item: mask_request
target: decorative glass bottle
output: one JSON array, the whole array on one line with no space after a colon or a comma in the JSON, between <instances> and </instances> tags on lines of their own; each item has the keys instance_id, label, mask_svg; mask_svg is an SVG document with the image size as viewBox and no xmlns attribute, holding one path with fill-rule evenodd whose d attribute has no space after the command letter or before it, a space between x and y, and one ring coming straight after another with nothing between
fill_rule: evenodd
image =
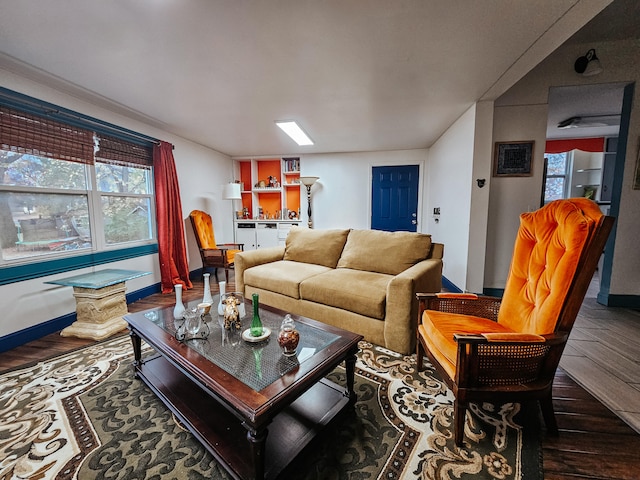
<instances>
[{"instance_id":1,"label":"decorative glass bottle","mask_svg":"<svg viewBox=\"0 0 640 480\"><path fill-rule=\"evenodd\" d=\"M204 291L203 298L201 303L206 303L211 304L214 302L213 301L210 288L210 275L209 273L205 273L204 275L203 273L204 283Z\"/></svg>"},{"instance_id":2,"label":"decorative glass bottle","mask_svg":"<svg viewBox=\"0 0 640 480\"><path fill-rule=\"evenodd\" d=\"M224 310L223 297L225 296L226 290L226 282L224 281L220 281L219 284L219 290L220 288L219 296L218 313L218 315L224 315Z\"/></svg>"},{"instance_id":3,"label":"decorative glass bottle","mask_svg":"<svg viewBox=\"0 0 640 480\"><path fill-rule=\"evenodd\" d=\"M278 343L282 349L285 356L292 356L296 354L296 350L299 342L299 333L291 316L287 314L282 322L280 331L278 335Z\"/></svg>"},{"instance_id":4,"label":"decorative glass bottle","mask_svg":"<svg viewBox=\"0 0 640 480\"><path fill-rule=\"evenodd\" d=\"M253 315L251 324L250 329L250 335L254 337L258 337L263 335L263 328L261 320L259 314L259 294L254 293L252 296L253 311Z\"/></svg>"},{"instance_id":5,"label":"decorative glass bottle","mask_svg":"<svg viewBox=\"0 0 640 480\"><path fill-rule=\"evenodd\" d=\"M173 315L175 319L183 318L185 307L182 301L182 291L183 285L179 284L174 285L176 296L176 303L173 311Z\"/></svg>"}]
</instances>

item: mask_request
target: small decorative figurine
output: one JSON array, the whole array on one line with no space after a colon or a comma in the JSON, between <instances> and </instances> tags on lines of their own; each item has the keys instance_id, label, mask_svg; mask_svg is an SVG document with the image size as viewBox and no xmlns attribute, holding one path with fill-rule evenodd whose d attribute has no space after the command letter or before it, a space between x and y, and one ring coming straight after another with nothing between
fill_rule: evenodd
<instances>
[{"instance_id":1,"label":"small decorative figurine","mask_svg":"<svg viewBox=\"0 0 640 480\"><path fill-rule=\"evenodd\" d=\"M224 327L227 331L232 329L239 330L241 329L241 324L239 312L238 307L240 304L240 300L233 295L227 295L224 299Z\"/></svg>"}]
</instances>

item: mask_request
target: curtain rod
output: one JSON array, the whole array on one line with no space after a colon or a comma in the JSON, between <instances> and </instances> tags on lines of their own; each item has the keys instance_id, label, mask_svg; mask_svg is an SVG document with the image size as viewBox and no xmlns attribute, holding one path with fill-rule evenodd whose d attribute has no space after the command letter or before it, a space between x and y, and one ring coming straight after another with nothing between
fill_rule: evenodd
<instances>
[{"instance_id":1,"label":"curtain rod","mask_svg":"<svg viewBox=\"0 0 640 480\"><path fill-rule=\"evenodd\" d=\"M47 116L60 119L60 117L70 118L74 120L72 123L77 126L86 128L89 125L96 127L96 130L102 133L110 133L141 144L145 143L159 145L161 140L110 123L102 120L70 110L2 87L0 87L0 103L15 108L29 111L31 113Z\"/></svg>"}]
</instances>

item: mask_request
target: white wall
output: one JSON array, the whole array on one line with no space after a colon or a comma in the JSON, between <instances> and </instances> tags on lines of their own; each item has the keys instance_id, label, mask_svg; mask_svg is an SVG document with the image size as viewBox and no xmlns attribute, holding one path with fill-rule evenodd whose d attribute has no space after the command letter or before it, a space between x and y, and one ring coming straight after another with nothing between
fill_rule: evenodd
<instances>
[{"instance_id":1,"label":"white wall","mask_svg":"<svg viewBox=\"0 0 640 480\"><path fill-rule=\"evenodd\" d=\"M8 71L0 69L0 85L13 90L143 134L175 144L174 155L181 190L183 213L185 220L191 210L197 208L211 211L216 228L216 237L220 242L233 240L231 201L221 199L222 184L232 180L232 163L229 157L146 124L90 104L72 96L42 85ZM48 280L91 271L91 269L83 269L63 274L0 286L0 310L3 314L0 318L0 337L28 328L60 316L75 312L75 303L71 287L59 287L42 283ZM127 291L131 292L160 282L157 254L120 262L116 262L94 268L120 268L149 271L153 274L127 282ZM187 220L185 231L188 241L190 270L200 268L201 264L191 227Z\"/></svg>"},{"instance_id":2,"label":"white wall","mask_svg":"<svg viewBox=\"0 0 640 480\"><path fill-rule=\"evenodd\" d=\"M487 236L485 279L485 288L504 288L509 268L521 213L537 209L540 205L546 137L547 105L510 106L495 107L493 137L494 142L513 141L535 141L531 177L492 177L489 204L489 220Z\"/></svg>"},{"instance_id":3,"label":"white wall","mask_svg":"<svg viewBox=\"0 0 640 480\"><path fill-rule=\"evenodd\" d=\"M340 153L324 154L310 154L301 156L301 175L321 177L313 187L311 200L313 225L316 229L341 228L370 229L372 167L390 165L419 165L421 173L419 192L424 192L423 183L427 151L419 149L381 152ZM307 220L307 206L306 189L302 189L305 193L301 195L301 215L304 225ZM423 221L418 224L418 231L433 234ZM418 218L422 218L423 199L419 193L418 206ZM433 241L440 241L434 234Z\"/></svg>"},{"instance_id":4,"label":"white wall","mask_svg":"<svg viewBox=\"0 0 640 480\"><path fill-rule=\"evenodd\" d=\"M488 287L502 287L506 278L505 266L512 250L507 247L505 237L514 236L517 225L517 213L539 203L542 178L541 171L543 136L541 124L546 120L548 92L550 87L574 85L624 82L637 82L640 78L640 40L625 40L584 45L577 44L563 45L496 101L494 141L528 139L536 139L534 176L523 179L501 179L492 186L491 201L490 232L497 244L489 240L490 250L486 255L491 268L487 269L486 282ZM638 101L640 85L636 85L629 128L629 137L625 162L622 193L617 221L610 293L617 295L640 295L640 255L636 246L637 239L640 235L640 190L632 190L640 132L640 109ZM595 48L604 68L603 73L592 77L582 77L574 72L573 67L576 58L583 55L589 48Z\"/></svg>"},{"instance_id":5,"label":"white wall","mask_svg":"<svg viewBox=\"0 0 640 480\"><path fill-rule=\"evenodd\" d=\"M473 185L474 140L476 124L476 106L474 105L465 112L436 142L429 150L429 174L426 181L427 187L426 201L428 230L445 245L444 256L444 276L462 290L468 290L467 277L469 254L469 243L471 224L471 200ZM440 208L440 215L438 221L432 215L434 208Z\"/></svg>"},{"instance_id":6,"label":"white wall","mask_svg":"<svg viewBox=\"0 0 640 480\"><path fill-rule=\"evenodd\" d=\"M493 102L485 101L476 103L473 169L471 185L470 228L468 244L469 252L467 271L467 282L466 289L471 292L483 293L486 255L490 192L491 188L492 156L493 146L492 141L494 106ZM478 179L485 179L485 187L480 187L477 182Z\"/></svg>"}]
</instances>

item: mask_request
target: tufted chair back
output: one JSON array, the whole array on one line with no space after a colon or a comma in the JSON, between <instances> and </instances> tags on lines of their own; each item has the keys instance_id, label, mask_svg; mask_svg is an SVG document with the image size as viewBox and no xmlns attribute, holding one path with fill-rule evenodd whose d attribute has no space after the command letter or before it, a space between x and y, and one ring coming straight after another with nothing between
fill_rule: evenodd
<instances>
[{"instance_id":1,"label":"tufted chair back","mask_svg":"<svg viewBox=\"0 0 640 480\"><path fill-rule=\"evenodd\" d=\"M203 211L197 210L193 210L190 214L199 248L204 249L213 249L217 248L215 238L211 216Z\"/></svg>"},{"instance_id":2,"label":"tufted chair back","mask_svg":"<svg viewBox=\"0 0 640 480\"><path fill-rule=\"evenodd\" d=\"M516 332L544 335L554 332L567 296L573 284L572 280L580 266L580 262L583 251L590 243L596 228L603 214L595 203L587 199L575 198L568 201L554 201L534 212L520 214L520 226L516 239L511 266L498 316L498 322Z\"/></svg>"}]
</instances>

